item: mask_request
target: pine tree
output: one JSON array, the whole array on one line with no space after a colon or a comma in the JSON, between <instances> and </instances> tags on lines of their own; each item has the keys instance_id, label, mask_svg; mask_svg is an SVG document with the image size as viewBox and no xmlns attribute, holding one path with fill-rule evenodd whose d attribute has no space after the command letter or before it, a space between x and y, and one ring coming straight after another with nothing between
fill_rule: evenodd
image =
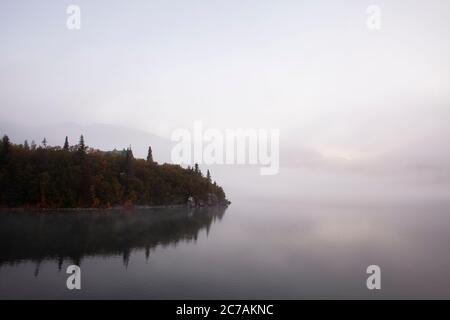
<instances>
[{"instance_id":1,"label":"pine tree","mask_svg":"<svg viewBox=\"0 0 450 320\"><path fill-rule=\"evenodd\" d=\"M10 141L8 136L6 135L4 135L2 139L2 146L3 150L9 149L10 145Z\"/></svg>"},{"instance_id":2,"label":"pine tree","mask_svg":"<svg viewBox=\"0 0 450 320\"><path fill-rule=\"evenodd\" d=\"M153 160L152 152L152 149L150 145L148 149L147 162L151 163L155 162Z\"/></svg>"},{"instance_id":3,"label":"pine tree","mask_svg":"<svg viewBox=\"0 0 450 320\"><path fill-rule=\"evenodd\" d=\"M81 135L80 138L78 146L78 151L82 152L83 153L84 153L86 149L83 135Z\"/></svg>"},{"instance_id":4,"label":"pine tree","mask_svg":"<svg viewBox=\"0 0 450 320\"><path fill-rule=\"evenodd\" d=\"M44 136L44 138L42 142L43 147L46 148L47 148L47 140Z\"/></svg>"},{"instance_id":5,"label":"pine tree","mask_svg":"<svg viewBox=\"0 0 450 320\"><path fill-rule=\"evenodd\" d=\"M67 151L68 149L69 151L69 147L68 138L66 135L64 144L63 149ZM84 141L83 142L84 144Z\"/></svg>"},{"instance_id":6,"label":"pine tree","mask_svg":"<svg viewBox=\"0 0 450 320\"><path fill-rule=\"evenodd\" d=\"M132 151L131 146L127 149L126 154L126 164L125 162L126 174L129 176L133 176L134 172L133 164L134 158Z\"/></svg>"},{"instance_id":7,"label":"pine tree","mask_svg":"<svg viewBox=\"0 0 450 320\"><path fill-rule=\"evenodd\" d=\"M29 145L27 140L24 141L24 146L25 150L29 150L29 148L30 150Z\"/></svg>"},{"instance_id":8,"label":"pine tree","mask_svg":"<svg viewBox=\"0 0 450 320\"><path fill-rule=\"evenodd\" d=\"M201 171L200 171L198 163L195 163L194 168L194 172L199 175L201 175Z\"/></svg>"},{"instance_id":9,"label":"pine tree","mask_svg":"<svg viewBox=\"0 0 450 320\"><path fill-rule=\"evenodd\" d=\"M7 135L4 135L2 139L1 147L0 152L0 161L3 162L7 159L10 152L11 146L9 138Z\"/></svg>"},{"instance_id":10,"label":"pine tree","mask_svg":"<svg viewBox=\"0 0 450 320\"><path fill-rule=\"evenodd\" d=\"M208 182L211 183L211 175L209 169L207 171L207 176L206 177Z\"/></svg>"}]
</instances>

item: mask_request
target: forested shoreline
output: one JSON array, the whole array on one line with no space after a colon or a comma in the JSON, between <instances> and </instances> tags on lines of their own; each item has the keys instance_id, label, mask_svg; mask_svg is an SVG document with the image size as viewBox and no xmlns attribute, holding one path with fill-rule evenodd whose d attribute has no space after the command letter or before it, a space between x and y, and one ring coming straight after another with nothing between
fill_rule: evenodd
<instances>
[{"instance_id":1,"label":"forested shoreline","mask_svg":"<svg viewBox=\"0 0 450 320\"><path fill-rule=\"evenodd\" d=\"M130 208L138 206L182 205L187 204L193 206L225 205L229 203L222 188L212 181L209 169L204 177L197 164L186 169L178 165L168 164L159 164L153 161L152 150L149 146L147 159L135 159L131 147L122 150L102 151L87 147L82 135L76 145L70 145L66 136L63 146L49 146L45 138L38 147L34 141L29 144L27 140L22 144L14 144L10 142L9 137L4 135L0 144L0 207L7 208L110 208L120 206Z\"/></svg>"}]
</instances>

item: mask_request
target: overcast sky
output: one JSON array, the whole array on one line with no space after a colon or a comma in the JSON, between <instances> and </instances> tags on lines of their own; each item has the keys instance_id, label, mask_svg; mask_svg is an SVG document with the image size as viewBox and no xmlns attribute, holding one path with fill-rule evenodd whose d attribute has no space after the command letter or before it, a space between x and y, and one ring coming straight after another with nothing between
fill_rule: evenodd
<instances>
[{"instance_id":1,"label":"overcast sky","mask_svg":"<svg viewBox=\"0 0 450 320\"><path fill-rule=\"evenodd\" d=\"M283 1L150 0L117 1L105 0L43 1L1 0L0 5L0 114L1 120L23 124L49 124L69 121L82 124L105 123L131 127L169 137L174 128L191 128L194 120L202 120L207 128L279 128L284 143L304 145L330 156L356 157L374 154L427 139L437 141L448 148L450 108L450 0L346 1ZM366 27L366 9L372 3L382 8L382 29L374 32ZM81 31L69 31L66 27L66 8L71 3L81 7Z\"/></svg>"}]
</instances>

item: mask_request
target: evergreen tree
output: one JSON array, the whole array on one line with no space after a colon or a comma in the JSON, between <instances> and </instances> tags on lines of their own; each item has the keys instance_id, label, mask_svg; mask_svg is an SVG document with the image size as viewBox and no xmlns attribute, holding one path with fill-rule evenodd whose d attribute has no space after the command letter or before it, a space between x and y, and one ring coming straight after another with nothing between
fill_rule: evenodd
<instances>
[{"instance_id":1,"label":"evergreen tree","mask_svg":"<svg viewBox=\"0 0 450 320\"><path fill-rule=\"evenodd\" d=\"M194 167L194 171L196 174L201 176L201 173L202 175L200 168L199 170L199 166L198 163L195 163Z\"/></svg>"},{"instance_id":2,"label":"evergreen tree","mask_svg":"<svg viewBox=\"0 0 450 320\"><path fill-rule=\"evenodd\" d=\"M11 146L9 138L7 135L4 135L2 139L1 147L0 152L0 160L2 163L7 161L8 156L9 157Z\"/></svg>"},{"instance_id":3,"label":"evergreen tree","mask_svg":"<svg viewBox=\"0 0 450 320\"><path fill-rule=\"evenodd\" d=\"M131 146L127 149L126 154L126 158L125 162L126 174L129 176L133 176L134 170L133 165L133 161L134 159L132 151Z\"/></svg>"},{"instance_id":4,"label":"evergreen tree","mask_svg":"<svg viewBox=\"0 0 450 320\"><path fill-rule=\"evenodd\" d=\"M209 169L207 171L207 176L206 176L208 183L211 183L211 175Z\"/></svg>"},{"instance_id":5,"label":"evergreen tree","mask_svg":"<svg viewBox=\"0 0 450 320\"><path fill-rule=\"evenodd\" d=\"M78 149L79 152L84 153L86 149L86 148L83 135L81 135L79 140Z\"/></svg>"},{"instance_id":6,"label":"evergreen tree","mask_svg":"<svg viewBox=\"0 0 450 320\"><path fill-rule=\"evenodd\" d=\"M4 135L2 139L2 150L3 152L8 153L10 149L10 141L8 136L6 135Z\"/></svg>"},{"instance_id":7,"label":"evergreen tree","mask_svg":"<svg viewBox=\"0 0 450 320\"><path fill-rule=\"evenodd\" d=\"M29 150L29 148L30 150L29 145L27 140L24 141L24 146L25 150Z\"/></svg>"},{"instance_id":8,"label":"evergreen tree","mask_svg":"<svg viewBox=\"0 0 450 320\"><path fill-rule=\"evenodd\" d=\"M44 136L44 138L42 142L42 146L45 148L47 148L47 140Z\"/></svg>"},{"instance_id":9,"label":"evergreen tree","mask_svg":"<svg viewBox=\"0 0 450 320\"><path fill-rule=\"evenodd\" d=\"M148 150L147 158L147 162L151 163L155 162L153 160L152 152L152 149L150 145L149 147Z\"/></svg>"},{"instance_id":10,"label":"evergreen tree","mask_svg":"<svg viewBox=\"0 0 450 320\"><path fill-rule=\"evenodd\" d=\"M69 147L68 138L66 135L64 144L63 149L67 151L68 149L69 151ZM84 144L84 141L83 142Z\"/></svg>"}]
</instances>

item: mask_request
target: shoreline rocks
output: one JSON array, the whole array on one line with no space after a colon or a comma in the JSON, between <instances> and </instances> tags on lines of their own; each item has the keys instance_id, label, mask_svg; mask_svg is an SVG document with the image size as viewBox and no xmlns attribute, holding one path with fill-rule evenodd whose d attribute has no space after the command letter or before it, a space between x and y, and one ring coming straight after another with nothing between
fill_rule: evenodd
<instances>
[{"instance_id":1,"label":"shoreline rocks","mask_svg":"<svg viewBox=\"0 0 450 320\"><path fill-rule=\"evenodd\" d=\"M84 208L48 208L26 207L11 207L13 208L1 207L0 209L0 213L5 212L73 212L107 211L125 210L129 210L131 211L136 210L159 209L186 208L211 207L227 207L232 203L227 200L223 201L219 201L213 197L210 200L209 196L207 202L201 200L197 201L190 195L186 204L179 204L157 205L134 205L130 207L124 206L117 206L105 208L89 208L91 207Z\"/></svg>"}]
</instances>

